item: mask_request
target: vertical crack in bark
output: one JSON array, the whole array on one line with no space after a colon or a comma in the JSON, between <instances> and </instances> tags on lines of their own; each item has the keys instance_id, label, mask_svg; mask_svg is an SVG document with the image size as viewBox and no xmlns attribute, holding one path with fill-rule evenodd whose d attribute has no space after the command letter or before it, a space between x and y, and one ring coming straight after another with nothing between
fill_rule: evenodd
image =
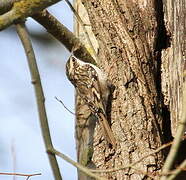
<instances>
[{"instance_id":1,"label":"vertical crack in bark","mask_svg":"<svg viewBox=\"0 0 186 180\"><path fill-rule=\"evenodd\" d=\"M155 1L155 8L157 23L157 38L154 45L155 45L154 52L155 57L157 64L156 70L157 69L155 77L156 81L157 94L159 103L160 104L159 108L161 109L161 112L163 120L162 128L163 132L164 139L164 143L166 143L172 140L171 128L170 115L170 111L167 105L164 104L164 97L162 91L161 69L162 60L161 58L162 54L162 50L167 48L170 47L170 37L168 34L165 26L163 8L163 4L162 0L159 0Z\"/></svg>"}]
</instances>

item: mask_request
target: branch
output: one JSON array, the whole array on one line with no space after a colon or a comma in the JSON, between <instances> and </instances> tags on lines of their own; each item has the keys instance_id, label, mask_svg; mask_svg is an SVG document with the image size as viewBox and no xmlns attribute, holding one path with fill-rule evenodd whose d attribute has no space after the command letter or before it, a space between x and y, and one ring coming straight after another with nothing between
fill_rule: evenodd
<instances>
[{"instance_id":1,"label":"branch","mask_svg":"<svg viewBox=\"0 0 186 180\"><path fill-rule=\"evenodd\" d=\"M4 14L0 16L0 30L2 30L9 26L15 22L21 19L23 19L34 14L35 13L40 11L46 8L51 5L56 3L60 1L61 0L19 0L21 1L16 1L14 2L11 10ZM9 9L11 7L10 5ZM11 6L11 3L10 4Z\"/></svg>"},{"instance_id":2,"label":"branch","mask_svg":"<svg viewBox=\"0 0 186 180\"><path fill-rule=\"evenodd\" d=\"M0 173L0 175L5 175L18 176L26 176L28 180L29 177L40 175L42 174L40 173L33 174L29 174L15 173Z\"/></svg>"},{"instance_id":3,"label":"branch","mask_svg":"<svg viewBox=\"0 0 186 180\"><path fill-rule=\"evenodd\" d=\"M90 169L89 169L74 161L62 153L58 151L53 148L52 148L48 150L48 153L51 153L56 155L60 157L77 168L78 169L87 175L96 179L97 180L106 180L105 178L98 176L91 172Z\"/></svg>"},{"instance_id":4,"label":"branch","mask_svg":"<svg viewBox=\"0 0 186 180\"><path fill-rule=\"evenodd\" d=\"M179 167L176 168L176 170L172 171L174 173L166 179L168 180L172 180L175 179L178 174L182 171L183 171L183 168L186 168L186 160L184 160Z\"/></svg>"},{"instance_id":5,"label":"branch","mask_svg":"<svg viewBox=\"0 0 186 180\"><path fill-rule=\"evenodd\" d=\"M56 100L61 103L64 108L70 113L73 115L75 115L75 113L68 109L65 104L64 104L62 100L61 100L56 97L55 98Z\"/></svg>"},{"instance_id":6,"label":"branch","mask_svg":"<svg viewBox=\"0 0 186 180\"><path fill-rule=\"evenodd\" d=\"M182 137L184 133L186 124L186 82L183 82L183 97L182 114L181 119L178 125L177 132L173 142L172 146L164 164L162 172L163 174L169 172L172 167L174 162L176 158L177 153L181 143ZM166 176L162 176L161 180L166 180ZM186 70L184 73L184 79L186 76Z\"/></svg>"},{"instance_id":7,"label":"branch","mask_svg":"<svg viewBox=\"0 0 186 180\"><path fill-rule=\"evenodd\" d=\"M38 12L51 5L61 0L31 0L33 1L27 0L4 0L0 5L0 15L2 12L6 12L8 12L0 16L0 30L1 30L9 26L14 22L32 15L35 20L47 29L47 31L51 34L58 40L71 52L74 50L73 54L80 59L86 62L89 62L95 65L96 65L96 63L94 59L85 47L75 35L71 32L54 17L49 12L45 11L38 13ZM11 11L6 11L10 9L12 7Z\"/></svg>"},{"instance_id":8,"label":"branch","mask_svg":"<svg viewBox=\"0 0 186 180\"><path fill-rule=\"evenodd\" d=\"M156 180L156 178L151 171L151 174L150 172L146 172L142 170L132 167L131 167L134 171L136 174L140 174L145 175L145 178L147 176L151 178L151 180Z\"/></svg>"},{"instance_id":9,"label":"branch","mask_svg":"<svg viewBox=\"0 0 186 180\"><path fill-rule=\"evenodd\" d=\"M45 99L43 91L39 73L35 57L31 42L29 37L28 32L25 26L25 25L24 21L23 23L17 24L16 27L17 32L22 43L26 54L29 67L32 80L32 85L33 83L34 87L37 103L38 110L39 114L39 118L41 126L42 134L43 136L46 149L50 149L53 148L53 147L50 134L49 129L46 111L45 106ZM62 179L57 162L56 158L54 154L48 154L49 159L53 172L55 179L60 180Z\"/></svg>"},{"instance_id":10,"label":"branch","mask_svg":"<svg viewBox=\"0 0 186 180\"><path fill-rule=\"evenodd\" d=\"M34 19L40 24L47 29L47 31L51 34L58 40L71 52L73 51L73 54L80 59L86 62L88 62L96 65L96 63L92 56L90 54L85 47L80 41L78 38L76 38L74 34L70 31L53 16L47 11L45 10L41 12L33 15L32 18Z\"/></svg>"}]
</instances>

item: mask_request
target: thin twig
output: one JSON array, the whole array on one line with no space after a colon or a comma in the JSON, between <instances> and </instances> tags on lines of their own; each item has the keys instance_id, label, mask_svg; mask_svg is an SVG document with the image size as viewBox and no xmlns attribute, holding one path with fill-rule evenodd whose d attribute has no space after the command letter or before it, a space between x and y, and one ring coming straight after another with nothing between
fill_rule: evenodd
<instances>
[{"instance_id":1,"label":"thin twig","mask_svg":"<svg viewBox=\"0 0 186 180\"><path fill-rule=\"evenodd\" d=\"M67 156L62 153L58 151L53 148L54 149L50 149L49 148L48 153L50 153L54 154L60 157L69 163L74 166L79 170L86 174L87 175L96 179L97 180L107 180L103 177L98 176L90 171L91 170L74 161Z\"/></svg>"},{"instance_id":2,"label":"thin twig","mask_svg":"<svg viewBox=\"0 0 186 180\"><path fill-rule=\"evenodd\" d=\"M26 54L30 72L32 80L32 83L34 86L35 93L37 104L39 115L39 117L42 133L46 149L50 149L53 148L49 129L47 116L45 106L45 99L41 82L40 77L39 71L37 65L34 52L32 46L27 29L26 30L25 23L23 22L21 23L16 25L16 29L20 39L22 43ZM49 159L53 172L55 179L60 180L62 179L58 165L55 155L56 154L48 154Z\"/></svg>"},{"instance_id":3,"label":"thin twig","mask_svg":"<svg viewBox=\"0 0 186 180\"><path fill-rule=\"evenodd\" d=\"M167 180L171 180L175 179L178 174L185 169L183 168L186 168L186 160L184 160L179 167L178 167L173 171L172 172L173 174L168 177Z\"/></svg>"},{"instance_id":4,"label":"thin twig","mask_svg":"<svg viewBox=\"0 0 186 180\"><path fill-rule=\"evenodd\" d=\"M47 31L63 44L71 53L73 49L74 50L76 50L73 53L75 56L83 61L91 63L96 65L96 63L94 59L91 55L86 48L77 37L62 24L53 16L47 11L45 10L43 11L33 15L32 18L38 22L40 24L47 29Z\"/></svg>"},{"instance_id":5,"label":"thin twig","mask_svg":"<svg viewBox=\"0 0 186 180\"><path fill-rule=\"evenodd\" d=\"M157 153L162 150L168 147L173 143L171 142L166 144L165 144L160 147L159 148L144 156L138 160L132 163L125 166L123 166L118 168L108 169L104 170L106 169L100 170L102 169L96 170L91 170L91 172L100 173L114 172L117 171L122 170L128 168L134 168L135 165L139 163L144 159L152 155Z\"/></svg>"},{"instance_id":6,"label":"thin twig","mask_svg":"<svg viewBox=\"0 0 186 180\"><path fill-rule=\"evenodd\" d=\"M174 162L176 158L177 153L180 146L183 134L184 134L186 122L186 82L184 82L183 85L183 95L182 114L180 122L179 121L178 126L175 138L174 139L172 146L168 155L166 159L165 163L163 167L162 173L166 173L169 172L172 167ZM166 176L162 176L161 180L166 180ZM184 77L186 77L186 72L184 72Z\"/></svg>"},{"instance_id":7,"label":"thin twig","mask_svg":"<svg viewBox=\"0 0 186 180\"><path fill-rule=\"evenodd\" d=\"M61 101L63 100L61 100L56 97L55 98L56 100L61 103L64 108L69 112L74 115L76 114L74 113L66 107L64 103Z\"/></svg>"},{"instance_id":8,"label":"thin twig","mask_svg":"<svg viewBox=\"0 0 186 180\"><path fill-rule=\"evenodd\" d=\"M23 176L30 177L34 176L43 175L41 173L29 174L15 173L0 173L0 175L5 175L18 176Z\"/></svg>"},{"instance_id":9,"label":"thin twig","mask_svg":"<svg viewBox=\"0 0 186 180\"><path fill-rule=\"evenodd\" d=\"M135 172L135 173L144 175L150 177L151 179L155 179L156 178L153 174L149 172L145 172L139 169L132 167L131 167Z\"/></svg>"},{"instance_id":10,"label":"thin twig","mask_svg":"<svg viewBox=\"0 0 186 180\"><path fill-rule=\"evenodd\" d=\"M91 40L90 41L90 37L85 27L85 24L78 13L72 5L70 1L69 0L65 0L68 5L69 6L71 10L74 14L80 24L81 25L84 32L87 40L93 52L94 57L96 58L98 64L98 57L94 47Z\"/></svg>"}]
</instances>

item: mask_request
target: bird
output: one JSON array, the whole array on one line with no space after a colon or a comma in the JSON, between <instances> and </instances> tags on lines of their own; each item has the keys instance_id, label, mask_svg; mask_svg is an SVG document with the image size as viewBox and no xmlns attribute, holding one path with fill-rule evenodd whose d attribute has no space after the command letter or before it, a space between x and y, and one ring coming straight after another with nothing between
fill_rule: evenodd
<instances>
[{"instance_id":1,"label":"bird","mask_svg":"<svg viewBox=\"0 0 186 180\"><path fill-rule=\"evenodd\" d=\"M94 115L96 116L99 121L104 136L108 143L112 145L114 147L116 147L116 140L109 124L107 119L106 110L107 105L108 101L108 97L110 93L109 87L106 74L99 68L96 66L90 63L85 62L79 59L72 55L71 55L66 64L66 73L67 77L74 86L78 94L89 108Z\"/></svg>"}]
</instances>

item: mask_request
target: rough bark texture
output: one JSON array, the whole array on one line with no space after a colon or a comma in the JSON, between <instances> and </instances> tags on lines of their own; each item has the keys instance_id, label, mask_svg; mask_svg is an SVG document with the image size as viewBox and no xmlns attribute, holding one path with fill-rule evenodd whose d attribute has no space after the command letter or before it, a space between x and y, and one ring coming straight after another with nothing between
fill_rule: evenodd
<instances>
[{"instance_id":1,"label":"rough bark texture","mask_svg":"<svg viewBox=\"0 0 186 180\"><path fill-rule=\"evenodd\" d=\"M186 23L185 21L186 17L185 13L186 9L186 4L185 0L180 0L176 1L172 0L164 0L164 16L165 24L167 32L170 37L169 43L167 48L162 51L162 91L164 95L165 104L169 105L170 114L171 120L171 125L172 135L174 136L176 132L177 126L181 116L182 103L182 99L183 71L185 65L186 41L185 34L186 36Z\"/></svg>"},{"instance_id":2,"label":"rough bark texture","mask_svg":"<svg viewBox=\"0 0 186 180\"><path fill-rule=\"evenodd\" d=\"M78 160L84 165L101 169L106 169L125 166L136 161L171 139L169 105L170 101L172 109L175 100L170 100L170 93L177 93L169 90L175 87L177 80L172 86L166 78L170 78L170 73L173 77L172 70L176 73L178 69L171 67L168 57L170 52L168 48L170 42L168 37L172 35L165 31L163 12L163 5L162 1L158 1L146 0L142 1L104 0L84 0L83 3L88 13L93 32L98 42L98 47L99 65L108 75L110 81L115 88L110 99L108 113L111 126L117 140L118 146L116 150L109 148L103 139L101 130L98 123L92 120L91 113L78 97L76 102L77 118L77 126L76 130L78 154ZM155 177L161 168L164 160L164 154L161 152L143 160L135 166L135 170L131 168L111 173L101 174L110 179L142 179L148 177L153 174ZM89 179L85 176L79 174L79 179ZM172 66L175 63L171 62ZM169 15L165 16L170 18ZM168 54L166 59L166 53Z\"/></svg>"},{"instance_id":3,"label":"rough bark texture","mask_svg":"<svg viewBox=\"0 0 186 180\"><path fill-rule=\"evenodd\" d=\"M185 65L186 60L185 56L186 52L186 37L185 39L186 33L186 4L185 0L176 0L178 1L170 0L163 0L164 10L164 19L165 25L167 32L168 37L169 35L169 41L167 42L167 46L162 52L161 57L162 63L161 67L162 73L161 77L162 81L162 91L164 99L164 102L167 108L170 113L170 120L165 122L166 127L171 126L171 135L174 137L176 133L179 122L181 118L182 112L182 107L183 85L183 73L186 66ZM178 154L176 161L174 164L174 168L184 160L185 160L186 154L185 150L186 146L186 142L182 140L181 146L177 154ZM181 179L186 179L186 173L182 172L176 179L180 180Z\"/></svg>"}]
</instances>

